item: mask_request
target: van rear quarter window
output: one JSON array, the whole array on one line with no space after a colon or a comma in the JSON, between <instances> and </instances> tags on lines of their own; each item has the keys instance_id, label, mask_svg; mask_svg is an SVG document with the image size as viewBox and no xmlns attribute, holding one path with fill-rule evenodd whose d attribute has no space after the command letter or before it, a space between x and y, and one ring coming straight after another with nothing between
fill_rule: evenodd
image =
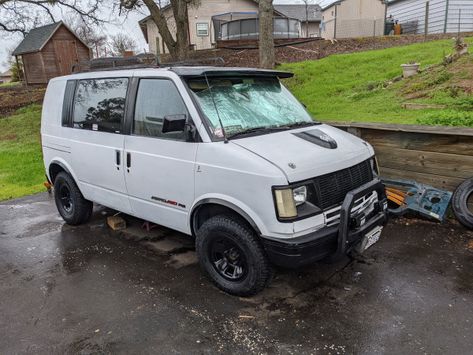
<instances>
[{"instance_id":1,"label":"van rear quarter window","mask_svg":"<svg viewBox=\"0 0 473 355\"><path fill-rule=\"evenodd\" d=\"M122 125L125 109L125 105L128 82L128 78L114 78L112 79L91 79L81 80L78 82L74 98L73 109L73 127L83 129L116 133L122 132Z\"/></svg>"}]
</instances>

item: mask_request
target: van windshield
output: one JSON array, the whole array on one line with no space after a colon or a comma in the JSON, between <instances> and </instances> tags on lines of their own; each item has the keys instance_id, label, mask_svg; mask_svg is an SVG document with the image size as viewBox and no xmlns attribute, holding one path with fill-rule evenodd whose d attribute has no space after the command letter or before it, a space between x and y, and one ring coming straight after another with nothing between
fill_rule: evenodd
<instances>
[{"instance_id":1,"label":"van windshield","mask_svg":"<svg viewBox=\"0 0 473 355\"><path fill-rule=\"evenodd\" d=\"M219 121L220 116L227 137L235 136L247 132L265 133L274 130L288 129L298 126L314 124L314 122L305 109L283 85L274 77L213 77L208 79L209 86L205 78L191 79L188 82L189 87L194 94L203 112L207 118L211 130L216 137L222 137L223 133Z\"/></svg>"}]
</instances>

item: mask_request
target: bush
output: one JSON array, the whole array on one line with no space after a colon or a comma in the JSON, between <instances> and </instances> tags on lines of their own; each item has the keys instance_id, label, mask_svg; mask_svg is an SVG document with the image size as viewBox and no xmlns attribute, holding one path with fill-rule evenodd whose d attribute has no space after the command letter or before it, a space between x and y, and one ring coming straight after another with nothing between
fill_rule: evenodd
<instances>
[{"instance_id":1,"label":"bush","mask_svg":"<svg viewBox=\"0 0 473 355\"><path fill-rule=\"evenodd\" d=\"M421 124L432 125L456 126L473 127L473 112L460 111L448 110L449 111L444 111L432 113L428 114L423 117L417 119L417 123Z\"/></svg>"}]
</instances>

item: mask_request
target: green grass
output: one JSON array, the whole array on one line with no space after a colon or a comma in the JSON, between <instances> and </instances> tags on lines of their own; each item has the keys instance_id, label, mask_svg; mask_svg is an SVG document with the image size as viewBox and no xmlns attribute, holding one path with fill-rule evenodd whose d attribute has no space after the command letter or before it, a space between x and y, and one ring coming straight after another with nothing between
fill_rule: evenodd
<instances>
[{"instance_id":1,"label":"green grass","mask_svg":"<svg viewBox=\"0 0 473 355\"><path fill-rule=\"evenodd\" d=\"M20 86L21 84L21 82L7 82L9 83L4 83L0 84L0 88L6 87L4 88L11 87Z\"/></svg>"},{"instance_id":2,"label":"green grass","mask_svg":"<svg viewBox=\"0 0 473 355\"><path fill-rule=\"evenodd\" d=\"M40 142L40 127L41 105L30 105L19 110L12 115L7 117L0 117L0 200L4 200L39 192L45 190L43 183L45 181Z\"/></svg>"},{"instance_id":3,"label":"green grass","mask_svg":"<svg viewBox=\"0 0 473 355\"><path fill-rule=\"evenodd\" d=\"M442 62L444 56L451 53L453 49L453 40L442 40L385 49L329 56L320 60L281 64L280 69L295 72L294 78L288 79L286 83L295 96L306 105L309 111L316 119L332 121L364 121L394 123L430 123L429 119L436 116L445 117L444 123L458 112L462 115L469 115L460 107L449 107L445 109L433 109L411 110L402 108L402 103L406 101L412 102L452 104L459 99L443 91L447 81L454 80L447 74L440 73L436 78L407 79L396 82L389 82L403 73L399 65L413 61L420 62L422 70ZM414 92L418 90L426 90L430 87L441 86L438 93L426 92L425 98L409 100L402 91L413 84L419 85L410 88ZM460 72L456 76L471 76L471 72ZM473 44L473 37L465 39L471 48ZM460 94L464 100L465 95Z\"/></svg>"}]
</instances>

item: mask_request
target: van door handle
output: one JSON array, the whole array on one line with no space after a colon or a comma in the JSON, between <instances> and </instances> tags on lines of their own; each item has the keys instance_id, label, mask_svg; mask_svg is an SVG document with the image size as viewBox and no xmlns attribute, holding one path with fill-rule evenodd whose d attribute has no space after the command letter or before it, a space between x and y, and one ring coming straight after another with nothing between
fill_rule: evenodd
<instances>
[{"instance_id":1,"label":"van door handle","mask_svg":"<svg viewBox=\"0 0 473 355\"><path fill-rule=\"evenodd\" d=\"M128 152L126 156L126 164L127 170L129 173L129 169L131 166L131 154Z\"/></svg>"},{"instance_id":2,"label":"van door handle","mask_svg":"<svg viewBox=\"0 0 473 355\"><path fill-rule=\"evenodd\" d=\"M118 168L121 164L121 154L119 150L116 150L116 161L117 169L120 169Z\"/></svg>"}]
</instances>

